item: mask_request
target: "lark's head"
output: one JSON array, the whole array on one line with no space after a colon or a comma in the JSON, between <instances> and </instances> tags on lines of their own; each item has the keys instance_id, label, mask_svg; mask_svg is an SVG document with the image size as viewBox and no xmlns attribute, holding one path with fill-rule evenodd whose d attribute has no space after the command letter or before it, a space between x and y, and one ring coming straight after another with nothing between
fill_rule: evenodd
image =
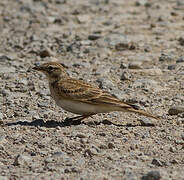
<instances>
[{"instance_id":1,"label":"lark's head","mask_svg":"<svg viewBox=\"0 0 184 180\"><path fill-rule=\"evenodd\" d=\"M51 83L60 79L62 79L68 77L68 75L64 69L64 67L60 64L56 62L47 62L49 63L45 63L39 66L34 67L33 69L39 71L43 72L47 77Z\"/></svg>"}]
</instances>

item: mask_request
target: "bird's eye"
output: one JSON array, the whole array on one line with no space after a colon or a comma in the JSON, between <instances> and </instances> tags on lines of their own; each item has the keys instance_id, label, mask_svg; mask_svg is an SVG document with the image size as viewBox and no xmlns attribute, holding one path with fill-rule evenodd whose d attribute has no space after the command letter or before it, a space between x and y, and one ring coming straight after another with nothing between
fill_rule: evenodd
<instances>
[{"instance_id":1,"label":"bird's eye","mask_svg":"<svg viewBox=\"0 0 184 180\"><path fill-rule=\"evenodd\" d=\"M49 71L53 71L51 70L55 69L51 66L48 67Z\"/></svg>"}]
</instances>

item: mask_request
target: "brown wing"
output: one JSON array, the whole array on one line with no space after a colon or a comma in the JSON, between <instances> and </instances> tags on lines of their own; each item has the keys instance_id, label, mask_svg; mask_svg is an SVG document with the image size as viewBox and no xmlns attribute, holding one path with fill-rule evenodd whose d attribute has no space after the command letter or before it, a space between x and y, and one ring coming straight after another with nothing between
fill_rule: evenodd
<instances>
[{"instance_id":1,"label":"brown wing","mask_svg":"<svg viewBox=\"0 0 184 180\"><path fill-rule=\"evenodd\" d=\"M99 96L101 92L101 90L89 84L82 81L77 80L73 79L65 79L67 80L62 80L58 82L55 86L56 89L57 87L58 93L59 95L65 98L70 98L72 100L80 101L85 101L89 99L90 100L91 98Z\"/></svg>"},{"instance_id":2,"label":"brown wing","mask_svg":"<svg viewBox=\"0 0 184 180\"><path fill-rule=\"evenodd\" d=\"M90 84L74 79L67 79L61 81L56 84L55 88L57 88L58 92L59 95L65 98L70 98L70 99L75 101L79 101L91 104L104 104L125 107L123 108L128 108L132 107L132 106L126 103L125 103L114 97L109 93L102 90Z\"/></svg>"}]
</instances>

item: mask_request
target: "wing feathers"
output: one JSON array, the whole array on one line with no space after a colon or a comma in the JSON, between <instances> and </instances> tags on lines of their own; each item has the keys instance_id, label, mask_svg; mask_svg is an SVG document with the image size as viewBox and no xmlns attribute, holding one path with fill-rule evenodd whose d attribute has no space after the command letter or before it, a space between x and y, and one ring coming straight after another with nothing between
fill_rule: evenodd
<instances>
[{"instance_id":1,"label":"wing feathers","mask_svg":"<svg viewBox=\"0 0 184 180\"><path fill-rule=\"evenodd\" d=\"M53 87L59 96L65 98L75 101L81 102L89 104L98 105L116 106L121 111L128 111L138 113L149 117L156 118L155 116L151 115L151 114L137 108L137 106L127 103L124 102L111 95L110 93L103 91L103 90L82 81L77 80L73 79L69 78L71 79L62 80L56 83L55 83Z\"/></svg>"}]
</instances>

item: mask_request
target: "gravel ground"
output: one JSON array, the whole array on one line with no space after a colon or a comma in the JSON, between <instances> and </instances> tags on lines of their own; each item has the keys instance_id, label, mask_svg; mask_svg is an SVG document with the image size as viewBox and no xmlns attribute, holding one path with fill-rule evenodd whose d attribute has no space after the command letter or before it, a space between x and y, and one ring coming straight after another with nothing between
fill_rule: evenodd
<instances>
[{"instance_id":1,"label":"gravel ground","mask_svg":"<svg viewBox=\"0 0 184 180\"><path fill-rule=\"evenodd\" d=\"M184 97L183 93L184 87L184 0L178 0L93 0L0 0L0 111L0 179L28 179L111 180L160 180L175 180L184 179ZM88 119L82 123L65 121L65 118L75 116L56 106L50 95L46 79L43 74L35 72L31 69L35 64L51 61L58 61L64 65L71 76L80 79L93 83L117 96L122 100L136 104L148 111L161 117L159 121L143 117L135 114L115 112L107 114L100 114Z\"/></svg>"}]
</instances>

